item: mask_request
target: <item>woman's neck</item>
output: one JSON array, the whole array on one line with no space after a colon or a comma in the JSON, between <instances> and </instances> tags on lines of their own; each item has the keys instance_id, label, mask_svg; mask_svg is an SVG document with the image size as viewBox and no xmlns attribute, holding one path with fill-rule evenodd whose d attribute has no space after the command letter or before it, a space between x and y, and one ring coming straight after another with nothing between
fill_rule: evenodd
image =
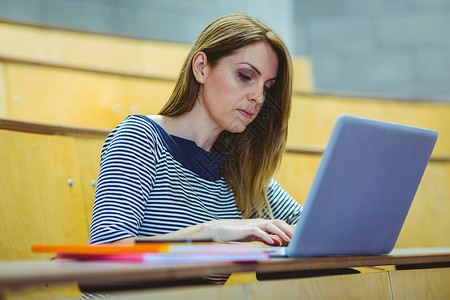
<instances>
[{"instance_id":1,"label":"woman's neck","mask_svg":"<svg viewBox=\"0 0 450 300\"><path fill-rule=\"evenodd\" d=\"M195 142L199 147L207 151L210 151L216 140L222 130L216 126L198 106L194 105L193 109L190 111L178 116L149 116L167 132L172 135L191 140Z\"/></svg>"}]
</instances>

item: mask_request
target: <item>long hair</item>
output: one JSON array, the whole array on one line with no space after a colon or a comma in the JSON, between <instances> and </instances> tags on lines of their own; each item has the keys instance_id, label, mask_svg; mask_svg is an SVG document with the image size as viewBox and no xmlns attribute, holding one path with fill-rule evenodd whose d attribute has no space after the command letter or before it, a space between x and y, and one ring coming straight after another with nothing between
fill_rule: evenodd
<instances>
[{"instance_id":1,"label":"long hair","mask_svg":"<svg viewBox=\"0 0 450 300\"><path fill-rule=\"evenodd\" d=\"M288 123L291 107L292 79L292 65L290 55L283 41L268 27L258 20L243 14L234 14L219 18L206 27L198 37L184 63L174 89L168 101L160 112L161 115L172 116L178 116L192 109L197 98L200 86L193 74L192 65L195 54L202 51L206 54L208 63L212 68L224 57L230 55L239 48L257 42L266 42L273 48L278 57L278 70L275 83L266 93L266 97L263 105L257 116L246 128L242 133L232 133L225 130L220 134L213 147L213 151L226 155L227 159L223 168L223 174L229 186L234 194L237 207L242 213L243 218L248 218L255 214L261 218L265 206L268 212L272 216L267 197L267 192L269 181L279 166L286 144Z\"/></svg>"}]
</instances>

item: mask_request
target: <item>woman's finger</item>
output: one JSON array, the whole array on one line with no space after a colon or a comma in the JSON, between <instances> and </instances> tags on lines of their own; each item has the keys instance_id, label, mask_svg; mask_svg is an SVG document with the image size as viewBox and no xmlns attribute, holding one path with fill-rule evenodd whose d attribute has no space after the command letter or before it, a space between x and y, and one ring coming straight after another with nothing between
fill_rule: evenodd
<instances>
[{"instance_id":1,"label":"woman's finger","mask_svg":"<svg viewBox=\"0 0 450 300\"><path fill-rule=\"evenodd\" d=\"M278 236L285 242L289 242L291 237L293 233L293 229L291 226L284 222L279 220L272 220L274 221L269 221L263 224L262 227L265 231Z\"/></svg>"},{"instance_id":2,"label":"woman's finger","mask_svg":"<svg viewBox=\"0 0 450 300\"><path fill-rule=\"evenodd\" d=\"M279 236L274 235L270 235L270 236L272 240L273 241L272 246L282 246L283 244L283 242Z\"/></svg>"}]
</instances>

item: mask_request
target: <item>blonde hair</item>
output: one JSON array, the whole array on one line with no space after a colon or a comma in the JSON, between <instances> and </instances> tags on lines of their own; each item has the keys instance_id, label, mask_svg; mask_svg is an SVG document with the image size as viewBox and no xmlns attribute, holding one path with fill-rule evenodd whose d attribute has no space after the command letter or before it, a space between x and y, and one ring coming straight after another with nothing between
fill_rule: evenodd
<instances>
[{"instance_id":1,"label":"blonde hair","mask_svg":"<svg viewBox=\"0 0 450 300\"><path fill-rule=\"evenodd\" d=\"M266 99L257 117L246 128L242 133L234 133L223 131L214 144L213 151L226 155L227 159L223 168L223 174L234 194L237 207L242 213L243 218L248 218L255 212L260 218L265 205L270 215L271 211L267 197L267 192L269 181L279 166L286 143L288 123L291 107L292 82L291 78L292 66L290 55L283 41L268 27L258 20L243 14L234 14L219 18L206 27L198 37L185 61L171 96L160 112L161 115L172 116L180 115L191 110L197 98L200 86L193 75L192 64L195 54L202 51L206 54L208 63L212 68L224 57L230 55L239 48L257 42L264 42L272 46L278 57L278 71L275 83L266 93Z\"/></svg>"}]
</instances>

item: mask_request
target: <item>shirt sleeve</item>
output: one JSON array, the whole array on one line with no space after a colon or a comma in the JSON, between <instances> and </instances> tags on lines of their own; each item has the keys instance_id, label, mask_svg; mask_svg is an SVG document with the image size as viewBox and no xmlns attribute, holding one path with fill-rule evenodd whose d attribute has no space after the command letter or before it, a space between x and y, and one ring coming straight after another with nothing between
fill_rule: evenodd
<instances>
[{"instance_id":1,"label":"shirt sleeve","mask_svg":"<svg viewBox=\"0 0 450 300\"><path fill-rule=\"evenodd\" d=\"M272 179L269 183L267 195L274 219L278 219L283 220L289 224L293 225L297 223L301 215L303 208L297 201L293 198L280 186L278 182Z\"/></svg>"},{"instance_id":2,"label":"shirt sleeve","mask_svg":"<svg viewBox=\"0 0 450 300\"><path fill-rule=\"evenodd\" d=\"M99 175L97 184L89 238L89 244L98 244L111 242L122 239L137 236L143 219L148 197L153 187L156 169L155 148L155 136L136 119L129 118L120 124L113 130L106 140L102 150Z\"/></svg>"}]
</instances>

